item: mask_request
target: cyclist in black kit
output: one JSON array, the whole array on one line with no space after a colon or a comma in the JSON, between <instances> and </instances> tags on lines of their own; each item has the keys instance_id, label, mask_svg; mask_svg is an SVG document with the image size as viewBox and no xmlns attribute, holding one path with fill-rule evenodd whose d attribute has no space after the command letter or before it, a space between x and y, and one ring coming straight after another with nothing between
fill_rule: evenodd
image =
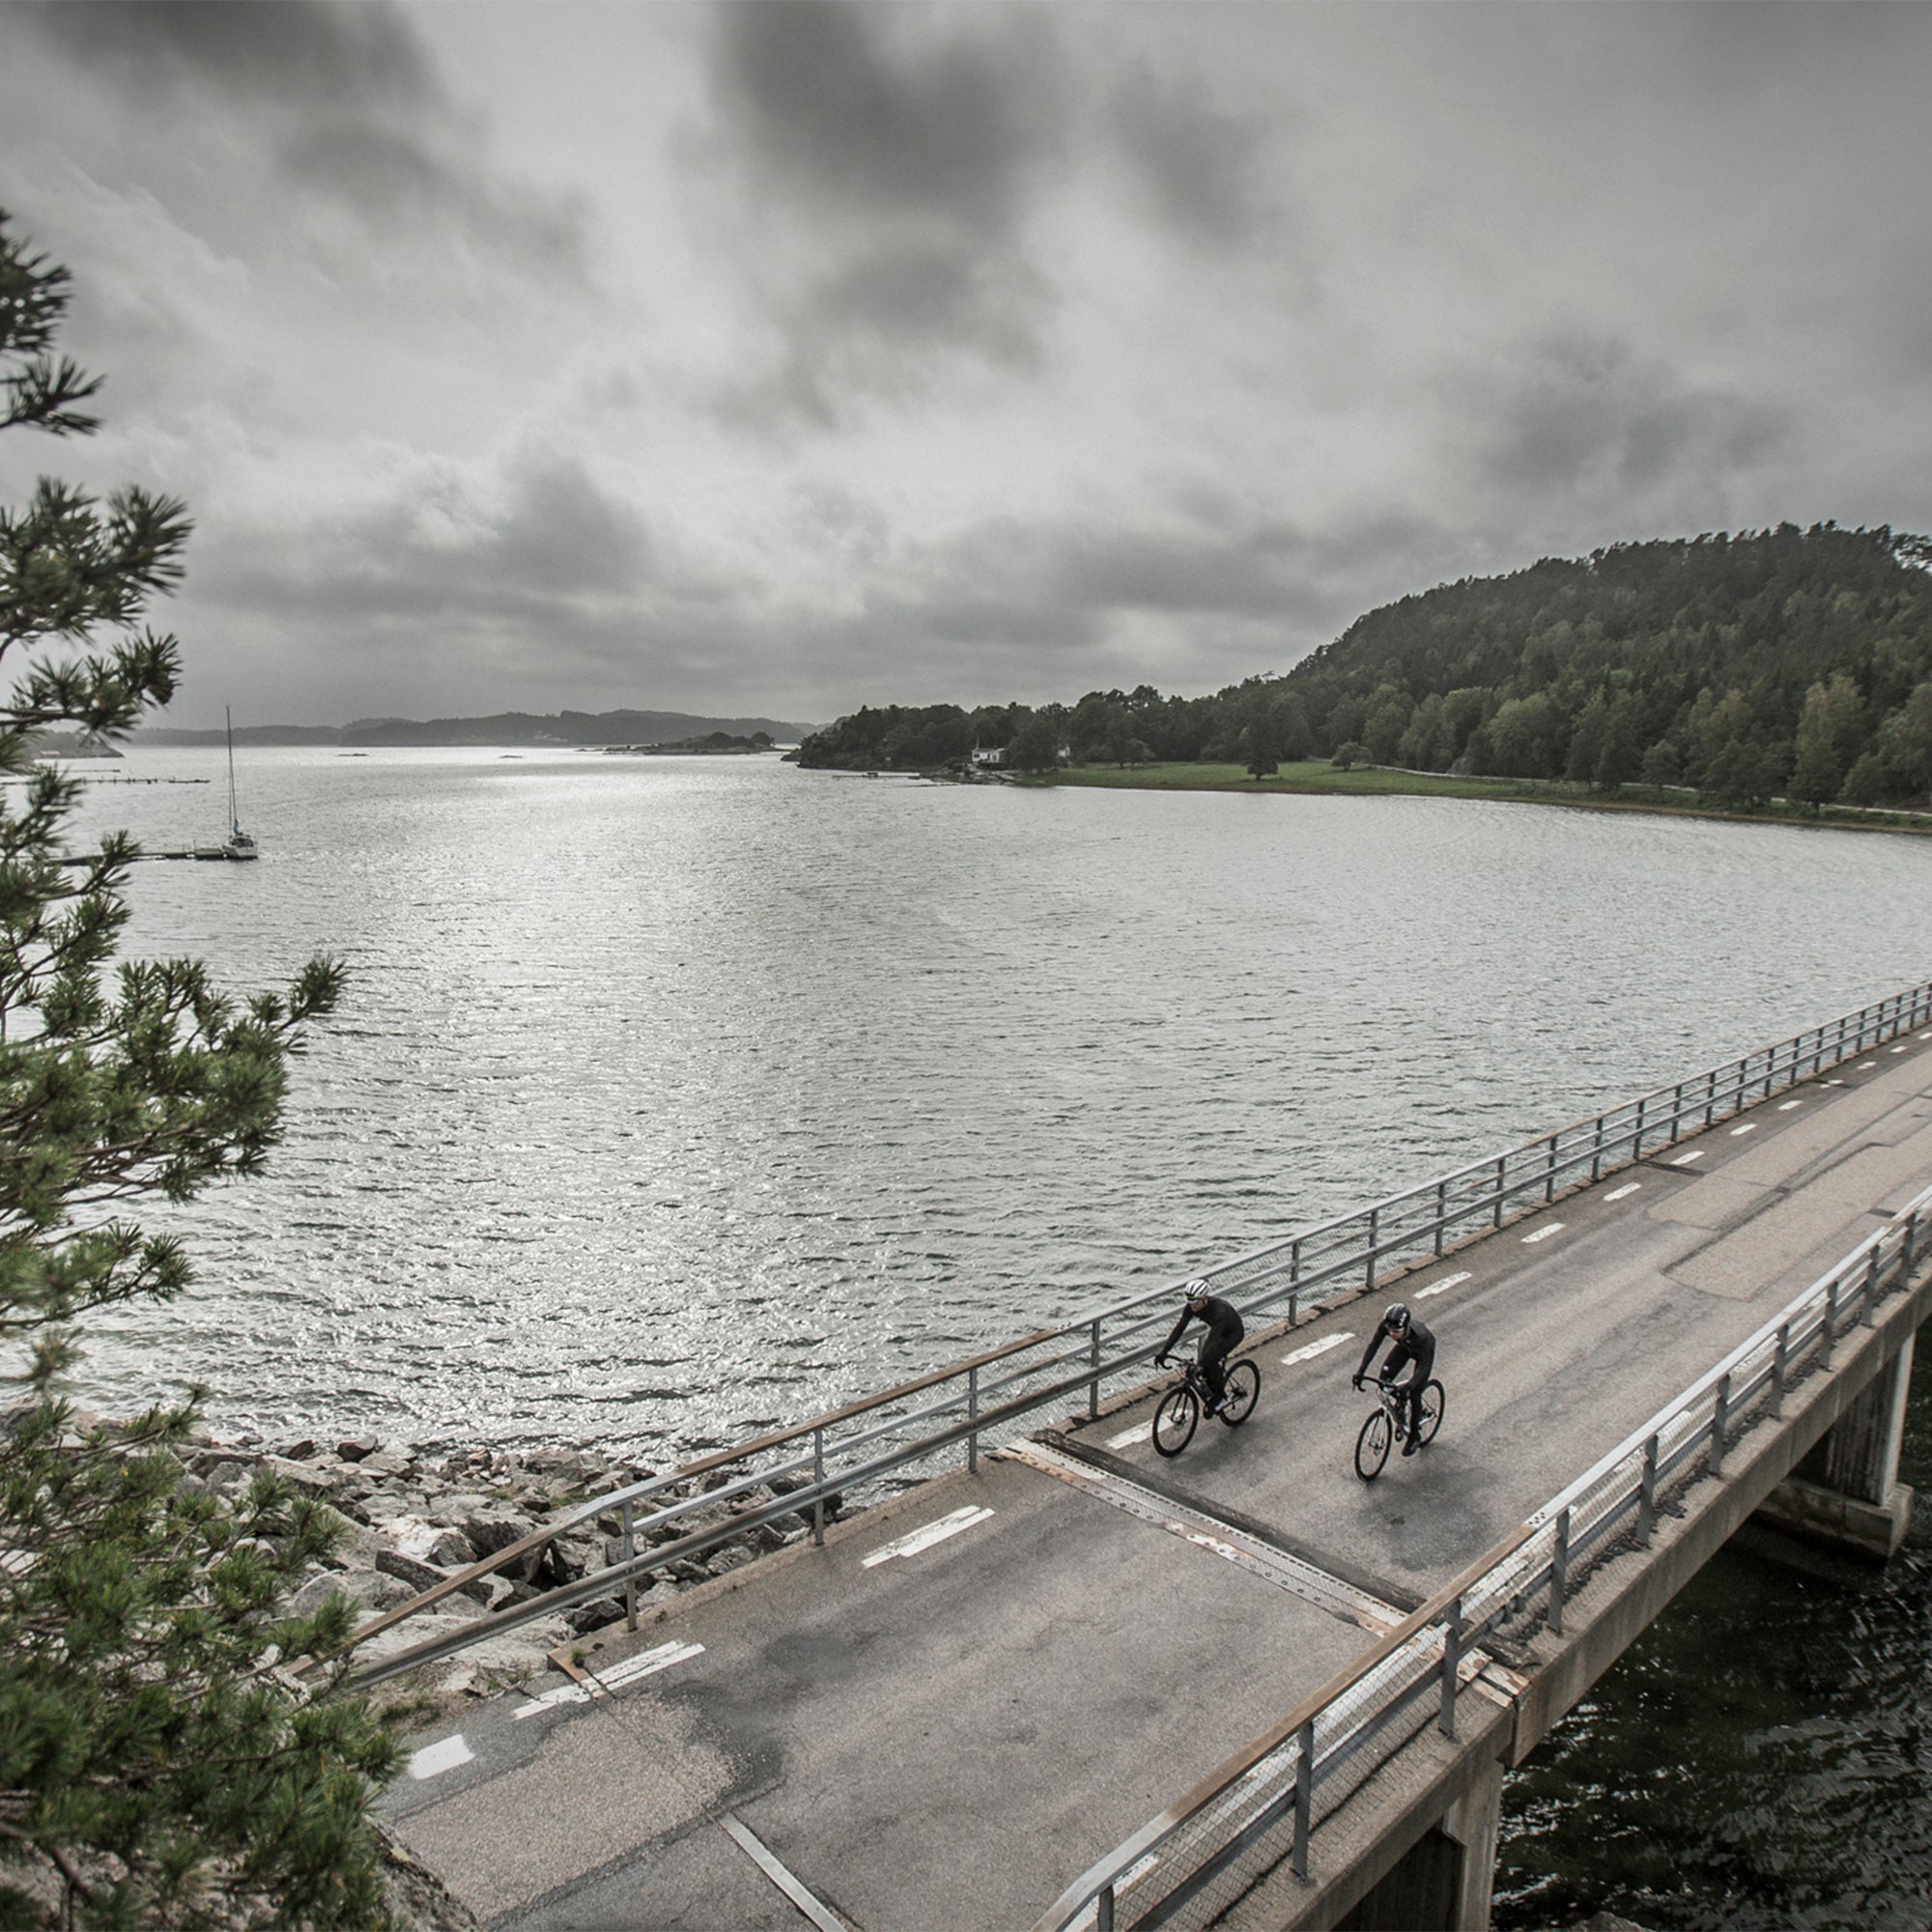
<instances>
[{"instance_id":1,"label":"cyclist in black kit","mask_svg":"<svg viewBox=\"0 0 1932 1932\"><path fill-rule=\"evenodd\" d=\"M1351 1382L1361 1390L1373 1357L1385 1340L1394 1342L1378 1378L1389 1383L1410 1363L1415 1364L1412 1374L1397 1392L1407 1413L1407 1427L1403 1451L1405 1457L1417 1453L1420 1419L1420 1391L1432 1373L1436 1342L1431 1330L1413 1318L1405 1303L1391 1304L1370 1341Z\"/></svg>"},{"instance_id":2,"label":"cyclist in black kit","mask_svg":"<svg viewBox=\"0 0 1932 1932\"><path fill-rule=\"evenodd\" d=\"M1157 1366L1166 1368L1171 1353L1190 1321L1200 1320L1208 1331L1200 1348L1198 1362L1208 1390L1208 1414L1218 1414L1224 1397L1226 1378L1223 1363L1230 1350L1243 1339L1244 1327L1238 1312L1228 1302L1210 1294L1206 1280L1196 1279L1185 1285L1185 1306L1155 1360Z\"/></svg>"}]
</instances>

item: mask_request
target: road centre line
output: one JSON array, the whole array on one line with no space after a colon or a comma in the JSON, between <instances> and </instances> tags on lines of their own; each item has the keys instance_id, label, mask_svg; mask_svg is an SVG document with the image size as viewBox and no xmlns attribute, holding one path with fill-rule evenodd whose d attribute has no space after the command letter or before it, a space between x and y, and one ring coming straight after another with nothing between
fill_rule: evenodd
<instances>
[{"instance_id":1,"label":"road centre line","mask_svg":"<svg viewBox=\"0 0 1932 1932\"><path fill-rule=\"evenodd\" d=\"M1043 1443L1027 1441L1005 1446L993 1454L1028 1464L1172 1535L1232 1562L1267 1582L1374 1634L1381 1634L1401 1622L1406 1613L1309 1562L1131 1481Z\"/></svg>"},{"instance_id":2,"label":"road centre line","mask_svg":"<svg viewBox=\"0 0 1932 1932\"><path fill-rule=\"evenodd\" d=\"M869 1568L895 1558L913 1556L989 1518L995 1512L990 1508L968 1505L887 1544L864 1558L862 1567Z\"/></svg>"},{"instance_id":3,"label":"road centre line","mask_svg":"<svg viewBox=\"0 0 1932 1932\"><path fill-rule=\"evenodd\" d=\"M735 1813L727 1810L718 1816L719 1827L734 1841L810 1923L824 1932L849 1932L849 1922L819 1901Z\"/></svg>"},{"instance_id":4,"label":"road centre line","mask_svg":"<svg viewBox=\"0 0 1932 1932\"><path fill-rule=\"evenodd\" d=\"M1354 1339L1353 1332L1343 1332L1330 1335L1294 1350L1281 1358L1282 1366L1290 1366L1315 1358Z\"/></svg>"},{"instance_id":5,"label":"road centre line","mask_svg":"<svg viewBox=\"0 0 1932 1932\"><path fill-rule=\"evenodd\" d=\"M1433 1297L1471 1278L1470 1271L1462 1271L1448 1276L1434 1284L1417 1292L1417 1299Z\"/></svg>"},{"instance_id":6,"label":"road centre line","mask_svg":"<svg viewBox=\"0 0 1932 1932\"><path fill-rule=\"evenodd\" d=\"M512 1715L517 1721L560 1705L588 1702L611 1694L627 1685L703 1653L703 1644L673 1639L647 1651L641 1652L594 1673L587 1673L587 1683L573 1683L545 1693L518 1708Z\"/></svg>"},{"instance_id":7,"label":"road centre line","mask_svg":"<svg viewBox=\"0 0 1932 1932\"><path fill-rule=\"evenodd\" d=\"M468 1745L465 1737L460 1733L415 1751L409 1761L408 1769L412 1778L420 1781L439 1776L464 1763L473 1760L474 1752Z\"/></svg>"},{"instance_id":8,"label":"road centre line","mask_svg":"<svg viewBox=\"0 0 1932 1932\"><path fill-rule=\"evenodd\" d=\"M1751 1122L1731 1129L1731 1137L1740 1137L1757 1129L1759 1122Z\"/></svg>"},{"instance_id":9,"label":"road centre line","mask_svg":"<svg viewBox=\"0 0 1932 1932\"><path fill-rule=\"evenodd\" d=\"M1909 1050L1909 1046L1905 1044L1900 1044L1892 1046L1891 1051L1894 1055L1904 1053Z\"/></svg>"},{"instance_id":10,"label":"road centre line","mask_svg":"<svg viewBox=\"0 0 1932 1932\"><path fill-rule=\"evenodd\" d=\"M1690 1151L1679 1156L1669 1164L1673 1167L1685 1167L1692 1164L1704 1157L1705 1150L1698 1149Z\"/></svg>"},{"instance_id":11,"label":"road centre line","mask_svg":"<svg viewBox=\"0 0 1932 1932\"><path fill-rule=\"evenodd\" d=\"M1777 1111L1791 1111L1802 1106L1802 1100L1794 1099L1779 1104Z\"/></svg>"},{"instance_id":12,"label":"road centre line","mask_svg":"<svg viewBox=\"0 0 1932 1932\"><path fill-rule=\"evenodd\" d=\"M1523 1244L1536 1244L1561 1232L1565 1224L1559 1222L1549 1224L1521 1237Z\"/></svg>"},{"instance_id":13,"label":"road centre line","mask_svg":"<svg viewBox=\"0 0 1932 1932\"><path fill-rule=\"evenodd\" d=\"M1640 1190L1641 1183L1637 1181L1631 1181L1604 1196L1605 1203L1613 1203Z\"/></svg>"}]
</instances>

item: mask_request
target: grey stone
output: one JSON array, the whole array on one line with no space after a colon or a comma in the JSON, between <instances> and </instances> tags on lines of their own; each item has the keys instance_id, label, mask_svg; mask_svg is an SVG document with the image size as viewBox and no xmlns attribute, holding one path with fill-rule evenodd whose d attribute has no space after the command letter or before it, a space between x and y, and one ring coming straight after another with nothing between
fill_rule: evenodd
<instances>
[{"instance_id":1,"label":"grey stone","mask_svg":"<svg viewBox=\"0 0 1932 1932\"><path fill-rule=\"evenodd\" d=\"M341 1460L348 1463L359 1463L377 1452L379 1445L373 1438L345 1438L337 1443L336 1453Z\"/></svg>"},{"instance_id":2,"label":"grey stone","mask_svg":"<svg viewBox=\"0 0 1932 1932\"><path fill-rule=\"evenodd\" d=\"M448 1580L447 1573L432 1564L404 1554L392 1548L384 1548L376 1556L377 1571L410 1584L418 1592L430 1589Z\"/></svg>"}]
</instances>

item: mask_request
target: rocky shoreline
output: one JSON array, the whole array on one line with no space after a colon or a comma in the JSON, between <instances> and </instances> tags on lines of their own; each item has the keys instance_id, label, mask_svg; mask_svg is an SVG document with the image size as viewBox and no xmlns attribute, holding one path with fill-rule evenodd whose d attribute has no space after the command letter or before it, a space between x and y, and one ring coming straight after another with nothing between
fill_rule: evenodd
<instances>
[{"instance_id":1,"label":"rocky shoreline","mask_svg":"<svg viewBox=\"0 0 1932 1932\"><path fill-rule=\"evenodd\" d=\"M658 1473L648 1464L554 1447L514 1451L351 1436L329 1444L307 1437L271 1446L252 1435L224 1440L198 1424L181 1454L185 1481L232 1499L261 1471L271 1472L327 1503L344 1520L343 1538L331 1558L307 1572L291 1600L295 1611L306 1612L330 1594L347 1595L373 1616L385 1612L590 1502ZM622 1523L614 1505L384 1632L358 1647L361 1658L380 1658L472 1622L482 1614L578 1580L618 1559ZM440 1703L488 1695L554 1664L554 1652L625 1617L621 1591L484 1638L409 1675L403 1688ZM679 1558L638 1583L639 1613L810 1535L804 1514L750 1527L695 1558ZM666 1543L772 1502L774 1490L761 1486L712 1510L696 1510L655 1539ZM721 1488L740 1472L721 1469L657 1492L653 1506Z\"/></svg>"}]
</instances>

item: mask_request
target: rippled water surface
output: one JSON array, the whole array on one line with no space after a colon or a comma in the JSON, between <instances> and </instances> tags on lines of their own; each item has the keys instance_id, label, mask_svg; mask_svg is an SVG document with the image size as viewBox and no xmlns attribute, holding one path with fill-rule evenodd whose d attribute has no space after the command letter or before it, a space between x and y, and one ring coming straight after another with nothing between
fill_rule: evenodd
<instances>
[{"instance_id":1,"label":"rippled water surface","mask_svg":"<svg viewBox=\"0 0 1932 1932\"><path fill-rule=\"evenodd\" d=\"M1932 844L1908 839L1465 802L949 787L803 773L775 761L410 751L347 757L332 750L241 753L242 816L263 844L256 866L146 863L132 874L130 952L195 952L242 987L284 981L318 948L348 960L349 995L297 1070L289 1134L267 1178L219 1189L182 1215L202 1271L188 1299L94 1327L91 1396L122 1407L164 1381L206 1379L217 1419L272 1433L316 1427L514 1440L690 1443L836 1402L1266 1240L1926 978L1932 966ZM219 752L135 751L116 775L211 776L210 786L95 784L86 814L165 847L222 832Z\"/></svg>"},{"instance_id":2,"label":"rippled water surface","mask_svg":"<svg viewBox=\"0 0 1932 1932\"><path fill-rule=\"evenodd\" d=\"M203 954L238 986L286 980L313 949L339 952L354 973L345 1006L297 1071L289 1137L267 1179L220 1190L182 1215L203 1277L184 1302L96 1323L87 1397L118 1409L190 1378L211 1382L216 1419L274 1435L352 1427L421 1437L687 1446L834 1403L1264 1241L1932 977L1932 844L1899 838L1460 802L945 788L804 773L772 762L328 751L243 753L243 817L263 842L258 866L145 864L132 876L133 951ZM1496 1923L1517 1932L1611 1907L1653 1928L1901 1927L1932 1923L1932 1837L1924 1797L1932 1723L1932 1562L1922 1531L1887 1575L1794 1572L1736 1547L1715 1562L1510 1787ZM222 833L219 753L143 751L117 772L215 778L214 785L95 786L87 815L169 846ZM1932 1479L1932 1401L1923 1377L1907 1449Z\"/></svg>"}]
</instances>

